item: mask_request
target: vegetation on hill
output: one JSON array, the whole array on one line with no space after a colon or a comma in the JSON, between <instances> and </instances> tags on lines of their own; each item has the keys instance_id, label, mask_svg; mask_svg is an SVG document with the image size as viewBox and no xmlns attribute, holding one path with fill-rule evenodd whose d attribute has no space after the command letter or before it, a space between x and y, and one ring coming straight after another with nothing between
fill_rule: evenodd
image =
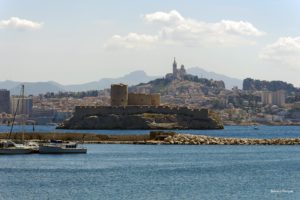
<instances>
[{"instance_id":1,"label":"vegetation on hill","mask_svg":"<svg viewBox=\"0 0 300 200\"><path fill-rule=\"evenodd\" d=\"M71 97L76 98L93 97L97 97L99 95L99 91L97 90L90 90L92 91L75 92L60 92L56 93L52 92L48 92L42 96L45 98L60 98Z\"/></svg>"},{"instance_id":2,"label":"vegetation on hill","mask_svg":"<svg viewBox=\"0 0 300 200\"><path fill-rule=\"evenodd\" d=\"M292 84L286 82L280 81L273 81L257 80L249 78L245 78L243 82L243 90L259 90L257 91L266 90L271 91L284 90L288 92L300 92L300 90L299 88L295 88Z\"/></svg>"}]
</instances>

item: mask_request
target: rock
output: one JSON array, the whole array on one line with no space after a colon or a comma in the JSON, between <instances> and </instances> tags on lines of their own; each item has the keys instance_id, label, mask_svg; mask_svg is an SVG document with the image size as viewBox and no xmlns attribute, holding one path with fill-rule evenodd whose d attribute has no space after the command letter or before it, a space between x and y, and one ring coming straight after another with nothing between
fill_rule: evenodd
<instances>
[{"instance_id":1,"label":"rock","mask_svg":"<svg viewBox=\"0 0 300 200\"><path fill-rule=\"evenodd\" d=\"M295 138L267 139L259 139L237 138L230 138L212 137L201 135L181 134L177 134L175 135L166 137L164 141L165 142L169 144L182 144L189 145L187 144L194 145L198 144L215 145L286 145L293 145L300 144L300 140L299 138Z\"/></svg>"},{"instance_id":2,"label":"rock","mask_svg":"<svg viewBox=\"0 0 300 200\"><path fill-rule=\"evenodd\" d=\"M162 106L158 107L144 106L135 106L119 107L103 106L91 107L76 107L75 112L71 118L63 122L58 128L65 129L147 129L151 130L164 129L223 129L223 125L221 121L210 116L207 109L193 110L186 107L172 107Z\"/></svg>"}]
</instances>

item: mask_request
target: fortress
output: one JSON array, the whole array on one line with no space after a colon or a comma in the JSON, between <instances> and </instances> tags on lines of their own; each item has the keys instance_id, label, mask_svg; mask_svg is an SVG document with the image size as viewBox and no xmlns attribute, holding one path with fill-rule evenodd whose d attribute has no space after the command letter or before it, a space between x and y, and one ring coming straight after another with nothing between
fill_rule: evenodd
<instances>
[{"instance_id":1,"label":"fortress","mask_svg":"<svg viewBox=\"0 0 300 200\"><path fill-rule=\"evenodd\" d=\"M187 107L174 107L161 105L159 93L150 94L142 93L128 93L128 86L124 84L113 84L111 87L111 106L76 106L75 111L72 117L61 124L58 128L67 129L222 129L223 125L219 120L214 118L209 115L208 109L191 109ZM166 75L170 78L175 79L182 79L186 74L183 64L180 69L177 69L177 64L174 58L173 69L173 73Z\"/></svg>"},{"instance_id":2,"label":"fortress","mask_svg":"<svg viewBox=\"0 0 300 200\"><path fill-rule=\"evenodd\" d=\"M160 94L128 93L128 89L127 85L121 84L111 85L111 106L76 106L75 111L72 117L61 124L58 128L65 129L222 129L223 125L221 122L209 116L208 109L191 109L187 107L173 107L160 105Z\"/></svg>"}]
</instances>

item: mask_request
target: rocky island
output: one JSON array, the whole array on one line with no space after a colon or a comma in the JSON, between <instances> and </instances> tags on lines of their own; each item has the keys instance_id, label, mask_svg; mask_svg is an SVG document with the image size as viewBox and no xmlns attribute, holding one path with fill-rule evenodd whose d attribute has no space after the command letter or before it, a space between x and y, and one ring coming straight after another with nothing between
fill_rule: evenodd
<instances>
[{"instance_id":1,"label":"rocky island","mask_svg":"<svg viewBox=\"0 0 300 200\"><path fill-rule=\"evenodd\" d=\"M190 109L186 107L151 106L113 106L83 107L77 106L73 115L73 116L58 127L64 129L153 129L223 129L223 124L218 120L214 118L209 113L207 109Z\"/></svg>"}]
</instances>

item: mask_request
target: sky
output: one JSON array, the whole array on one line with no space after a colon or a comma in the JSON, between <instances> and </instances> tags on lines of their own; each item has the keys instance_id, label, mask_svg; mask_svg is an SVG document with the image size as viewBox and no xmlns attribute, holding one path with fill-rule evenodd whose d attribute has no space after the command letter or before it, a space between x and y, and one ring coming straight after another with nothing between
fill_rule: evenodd
<instances>
[{"instance_id":1,"label":"sky","mask_svg":"<svg viewBox=\"0 0 300 200\"><path fill-rule=\"evenodd\" d=\"M281 80L292 83L300 88L300 0L253 0L249 1L235 0L163 0L134 0L120 1L112 0L108 1L94 0L62 0L58 1L48 0L0 0L0 81L9 80L34 82L39 81L54 81L64 84L76 84L88 82L110 77L119 77L136 70L143 70L150 75L164 75L172 70L173 57L176 57L177 63L184 64L186 68L197 67L210 71L241 79L248 77L265 80Z\"/></svg>"}]
</instances>

